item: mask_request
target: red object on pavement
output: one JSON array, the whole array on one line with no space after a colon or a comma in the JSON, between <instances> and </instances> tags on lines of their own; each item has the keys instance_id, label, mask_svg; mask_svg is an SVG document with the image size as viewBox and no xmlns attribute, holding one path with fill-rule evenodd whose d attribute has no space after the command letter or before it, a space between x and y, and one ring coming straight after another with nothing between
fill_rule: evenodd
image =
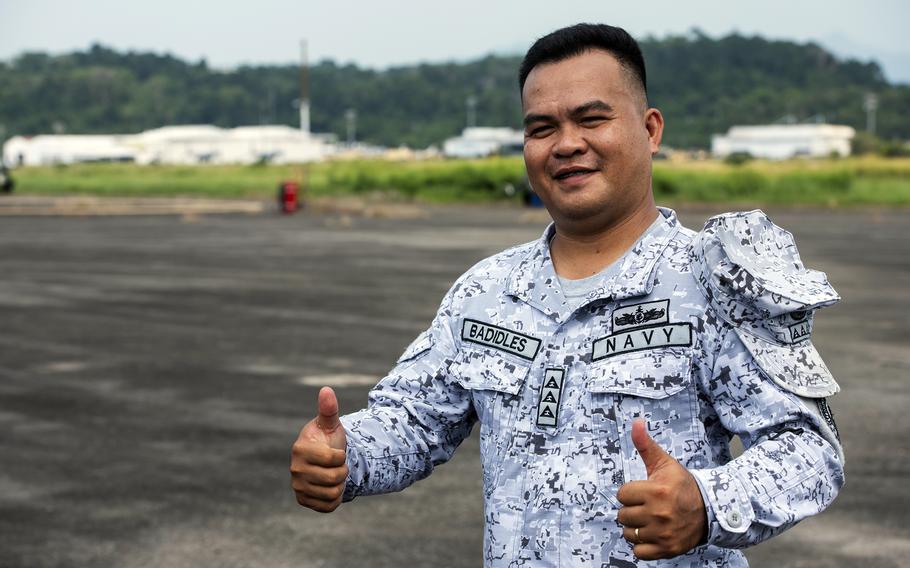
<instances>
[{"instance_id":1,"label":"red object on pavement","mask_svg":"<svg viewBox=\"0 0 910 568\"><path fill-rule=\"evenodd\" d=\"M299 207L299 186L296 182L290 181L285 181L280 184L279 189L279 206L282 212L286 214L294 213Z\"/></svg>"}]
</instances>

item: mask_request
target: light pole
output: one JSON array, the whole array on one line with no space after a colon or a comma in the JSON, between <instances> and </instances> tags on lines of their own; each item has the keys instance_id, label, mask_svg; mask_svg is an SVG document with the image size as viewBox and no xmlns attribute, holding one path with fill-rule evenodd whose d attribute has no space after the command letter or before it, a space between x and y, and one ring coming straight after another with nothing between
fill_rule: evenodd
<instances>
[{"instance_id":1,"label":"light pole","mask_svg":"<svg viewBox=\"0 0 910 568\"><path fill-rule=\"evenodd\" d=\"M308 49L307 40L303 39L300 42L301 67L300 65L300 94L299 105L300 129L305 135L310 135L310 111L309 88Z\"/></svg>"},{"instance_id":2,"label":"light pole","mask_svg":"<svg viewBox=\"0 0 910 568\"><path fill-rule=\"evenodd\" d=\"M355 109L346 109L345 116L347 135L347 142L349 146L354 146L356 139L356 130L357 114Z\"/></svg>"},{"instance_id":3,"label":"light pole","mask_svg":"<svg viewBox=\"0 0 910 568\"><path fill-rule=\"evenodd\" d=\"M469 95L466 99L467 121L467 128L476 127L476 109L478 101L475 95Z\"/></svg>"},{"instance_id":4,"label":"light pole","mask_svg":"<svg viewBox=\"0 0 910 568\"><path fill-rule=\"evenodd\" d=\"M866 131L875 136L876 130L876 113L879 100L876 94L870 92L865 94L863 107L866 112Z\"/></svg>"}]
</instances>

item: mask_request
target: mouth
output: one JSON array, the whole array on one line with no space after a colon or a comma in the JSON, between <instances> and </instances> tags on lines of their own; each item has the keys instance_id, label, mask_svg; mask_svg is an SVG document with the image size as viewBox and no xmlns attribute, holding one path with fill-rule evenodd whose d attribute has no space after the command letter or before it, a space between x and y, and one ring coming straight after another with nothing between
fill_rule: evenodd
<instances>
[{"instance_id":1,"label":"mouth","mask_svg":"<svg viewBox=\"0 0 910 568\"><path fill-rule=\"evenodd\" d=\"M578 166L560 168L552 177L557 180L560 181L573 178L580 177L590 174L597 170Z\"/></svg>"}]
</instances>

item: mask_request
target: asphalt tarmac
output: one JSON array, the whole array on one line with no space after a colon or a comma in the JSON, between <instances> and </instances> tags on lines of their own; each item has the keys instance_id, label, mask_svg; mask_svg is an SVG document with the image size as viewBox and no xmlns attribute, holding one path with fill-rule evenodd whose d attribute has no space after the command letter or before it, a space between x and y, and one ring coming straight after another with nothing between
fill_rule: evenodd
<instances>
[{"instance_id":1,"label":"asphalt tarmac","mask_svg":"<svg viewBox=\"0 0 910 568\"><path fill-rule=\"evenodd\" d=\"M315 413L317 383L335 381L343 412L364 406L369 382L382 376L413 337L427 326L451 281L476 261L513 244L538 238L545 218L508 207L446 207L402 219L341 216L332 214L48 217L32 216L0 217L0 567L396 567L408 566L475 567L481 564L482 519L481 480L476 432L446 465L403 493L359 499L326 516L298 507L289 488L289 449L300 427ZM793 567L862 566L866 568L903 566L910 557L910 387L910 310L910 212L906 211L771 211L773 220L795 232L806 265L825 271L845 300L817 315L814 341L844 390L831 401L847 454L847 486L829 511L746 553L754 566ZM680 214L687 226L698 228L711 212L691 209Z\"/></svg>"}]
</instances>

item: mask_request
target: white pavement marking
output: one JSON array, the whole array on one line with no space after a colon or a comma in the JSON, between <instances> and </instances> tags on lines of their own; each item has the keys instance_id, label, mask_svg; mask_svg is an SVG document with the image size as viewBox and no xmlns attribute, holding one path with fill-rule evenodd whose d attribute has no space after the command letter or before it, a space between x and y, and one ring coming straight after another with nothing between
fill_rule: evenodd
<instances>
[{"instance_id":1,"label":"white pavement marking","mask_svg":"<svg viewBox=\"0 0 910 568\"><path fill-rule=\"evenodd\" d=\"M314 375L302 377L298 380L300 384L307 386L321 387L324 386L337 387L360 386L373 386L379 381L381 377L370 375L345 373L335 374Z\"/></svg>"}]
</instances>

